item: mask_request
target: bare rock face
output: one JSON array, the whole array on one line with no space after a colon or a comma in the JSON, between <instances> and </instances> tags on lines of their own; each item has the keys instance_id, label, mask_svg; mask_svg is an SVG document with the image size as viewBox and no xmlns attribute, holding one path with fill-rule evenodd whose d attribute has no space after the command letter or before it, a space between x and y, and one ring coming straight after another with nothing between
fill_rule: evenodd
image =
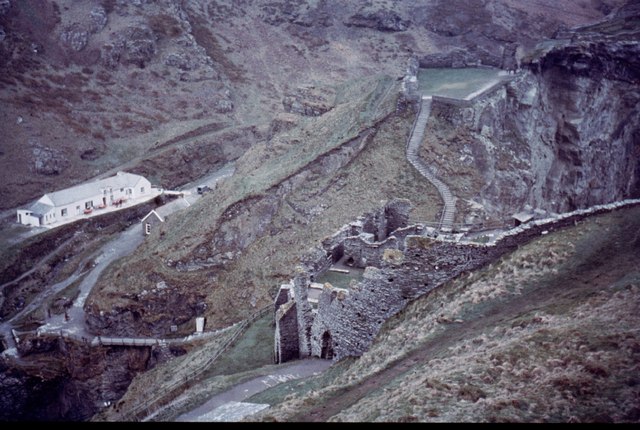
<instances>
[{"instance_id":1,"label":"bare rock face","mask_svg":"<svg viewBox=\"0 0 640 430\"><path fill-rule=\"evenodd\" d=\"M475 102L472 107L458 108L434 105L432 115L442 124L449 124L457 137L449 140L453 145L451 159L457 159L458 167L449 166L450 172L468 172L476 179L465 183L462 175L458 175L460 193L465 194L464 187L472 188L473 200L483 205L488 212L502 218L519 211L526 205L554 212L563 212L638 196L640 192L640 89L639 46L634 42L640 29L627 28L620 34L603 36L599 31L578 31L571 42L567 39L551 41L545 44L547 51L525 60L528 71L503 88ZM431 157L425 150L424 157Z\"/></svg>"},{"instance_id":2,"label":"bare rock face","mask_svg":"<svg viewBox=\"0 0 640 430\"><path fill-rule=\"evenodd\" d=\"M128 64L136 64L140 67L144 67L144 64L150 61L153 57L156 51L156 41L157 39L151 29L145 26L142 26L137 28L129 28L126 33L124 39L124 62Z\"/></svg>"},{"instance_id":3,"label":"bare rock face","mask_svg":"<svg viewBox=\"0 0 640 430\"><path fill-rule=\"evenodd\" d=\"M167 337L171 335L171 326L187 325L193 322L200 311L204 299L202 293L192 290L181 291L174 285L170 285L163 281L155 282L159 277L151 272L148 276L149 282L149 288L142 291L138 294L131 294L123 297L131 301L125 306L114 306L110 312L95 312L91 305L87 314L87 324L94 333L122 336L134 336Z\"/></svg>"},{"instance_id":4,"label":"bare rock face","mask_svg":"<svg viewBox=\"0 0 640 430\"><path fill-rule=\"evenodd\" d=\"M488 21L488 13L484 6L479 4L484 2L477 2L475 7L461 8L454 2L446 2L440 1L435 8L439 12L437 16L425 22L426 28L440 35L450 37L460 36L472 32L477 25Z\"/></svg>"},{"instance_id":5,"label":"bare rock face","mask_svg":"<svg viewBox=\"0 0 640 430\"><path fill-rule=\"evenodd\" d=\"M7 421L27 420L32 421L86 421L108 402L114 401L120 398L133 377L138 373L147 369L153 362L152 351L148 348L95 348L82 343L58 338L39 338L33 335L28 335L24 342L23 359L29 365L24 368L8 368L0 361L0 420ZM44 367L38 360L46 352L48 366ZM34 362L30 363L33 356Z\"/></svg>"},{"instance_id":6,"label":"bare rock face","mask_svg":"<svg viewBox=\"0 0 640 430\"><path fill-rule=\"evenodd\" d=\"M105 66L114 69L120 64L128 65L132 64L142 68L154 58L157 48L157 37L153 31L145 23L138 26L128 26L122 33L117 35L113 43L104 45L102 55Z\"/></svg>"},{"instance_id":7,"label":"bare rock face","mask_svg":"<svg viewBox=\"0 0 640 430\"><path fill-rule=\"evenodd\" d=\"M168 54L165 58L165 64L168 66L175 67L181 70L186 71L190 71L195 69L199 66L191 57L185 54L176 52L173 52Z\"/></svg>"},{"instance_id":8,"label":"bare rock face","mask_svg":"<svg viewBox=\"0 0 640 430\"><path fill-rule=\"evenodd\" d=\"M373 11L362 11L351 16L344 24L347 26L360 27L364 27L386 32L397 32L406 31L410 25L410 21L404 19L395 12L384 9Z\"/></svg>"}]
</instances>

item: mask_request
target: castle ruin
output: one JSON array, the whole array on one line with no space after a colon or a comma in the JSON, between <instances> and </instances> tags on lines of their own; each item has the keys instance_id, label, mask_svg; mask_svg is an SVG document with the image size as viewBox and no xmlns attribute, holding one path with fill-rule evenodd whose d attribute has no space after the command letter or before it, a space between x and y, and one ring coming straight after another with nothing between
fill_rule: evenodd
<instances>
[{"instance_id":1,"label":"castle ruin","mask_svg":"<svg viewBox=\"0 0 640 430\"><path fill-rule=\"evenodd\" d=\"M408 200L394 199L377 211L359 217L322 242L321 247L311 249L303 258L292 280L281 286L275 300L275 361L279 363L311 356L336 360L351 356L360 356L369 348L384 322L405 307L407 303L462 274L480 268L539 236L575 223L588 216L614 210L624 206L640 204L640 200L627 200L531 221L501 233L490 242L480 243L465 239L463 234L440 234L434 229L421 224L408 225L411 204ZM362 271L361 277L340 286L319 282L336 264ZM344 273L348 270L332 269Z\"/></svg>"}]
</instances>

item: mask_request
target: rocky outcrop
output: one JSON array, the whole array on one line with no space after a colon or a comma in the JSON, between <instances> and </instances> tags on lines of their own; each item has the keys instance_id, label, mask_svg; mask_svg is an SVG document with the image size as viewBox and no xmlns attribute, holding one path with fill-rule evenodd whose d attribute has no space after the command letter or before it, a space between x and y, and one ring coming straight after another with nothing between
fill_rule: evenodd
<instances>
[{"instance_id":1,"label":"rocky outcrop","mask_svg":"<svg viewBox=\"0 0 640 430\"><path fill-rule=\"evenodd\" d=\"M261 11L260 18L270 25L279 26L283 24L293 24L303 27L310 27L315 26L326 27L331 25L331 15L323 8L321 3L318 7L313 7L303 2L297 2L284 1L282 2L270 2L259 7Z\"/></svg>"},{"instance_id":2,"label":"rocky outcrop","mask_svg":"<svg viewBox=\"0 0 640 430\"><path fill-rule=\"evenodd\" d=\"M1 358L0 365L0 420L7 421L80 421L87 420L103 407L121 398L132 379L137 373L148 369L153 362L152 348L102 347L91 347L86 343L55 337L38 337L34 335L27 335L22 343L22 365L9 366Z\"/></svg>"},{"instance_id":3,"label":"rocky outcrop","mask_svg":"<svg viewBox=\"0 0 640 430\"><path fill-rule=\"evenodd\" d=\"M35 173L49 176L54 175L58 175L68 167L70 163L69 159L63 154L61 152L49 147L44 146L36 142L30 142L33 147L32 151Z\"/></svg>"},{"instance_id":4,"label":"rocky outcrop","mask_svg":"<svg viewBox=\"0 0 640 430\"><path fill-rule=\"evenodd\" d=\"M80 24L76 23L69 26L63 30L61 34L60 39L63 44L67 45L76 51L80 51L85 48L88 42L89 38L89 31Z\"/></svg>"},{"instance_id":5,"label":"rocky outcrop","mask_svg":"<svg viewBox=\"0 0 640 430\"><path fill-rule=\"evenodd\" d=\"M108 21L107 13L104 7L98 6L91 10L89 15L91 24L91 31L94 33L98 32L103 29L106 25Z\"/></svg>"},{"instance_id":6,"label":"rocky outcrop","mask_svg":"<svg viewBox=\"0 0 640 430\"><path fill-rule=\"evenodd\" d=\"M335 97L335 91L325 88L317 88L313 86L298 87L294 92L285 95L282 103L286 112L299 114L305 116L318 116L323 114L333 108Z\"/></svg>"},{"instance_id":7,"label":"rocky outcrop","mask_svg":"<svg viewBox=\"0 0 640 430\"><path fill-rule=\"evenodd\" d=\"M640 195L640 86L639 64L640 48L635 41L638 33L626 31L615 37L605 36L600 32L575 32L573 43L568 39L550 41L541 46L538 54L525 60L527 71L503 88L480 98L470 107L434 106L431 112L435 136L427 144L439 147L447 140L449 162L438 160L432 151L423 151L422 155L452 174L459 173L458 191L484 206L488 214L502 218L519 211L526 205L554 212L563 212ZM465 180L463 176L468 174L473 178Z\"/></svg>"},{"instance_id":8,"label":"rocky outcrop","mask_svg":"<svg viewBox=\"0 0 640 430\"><path fill-rule=\"evenodd\" d=\"M171 326L193 329L193 320L203 312L204 294L181 289L160 280L151 285L153 286L138 293L124 294L124 298L129 300L127 307L115 306L107 312L96 311L92 305L87 306L86 323L93 333L100 335L131 337L141 336L154 337L165 337L172 334ZM152 280L161 279L151 272L148 277Z\"/></svg>"},{"instance_id":9,"label":"rocky outcrop","mask_svg":"<svg viewBox=\"0 0 640 430\"><path fill-rule=\"evenodd\" d=\"M347 27L361 27L374 29L379 31L390 32L397 32L406 31L410 25L410 21L402 19L396 12L384 9L373 11L361 11L348 18L344 23Z\"/></svg>"},{"instance_id":10,"label":"rocky outcrop","mask_svg":"<svg viewBox=\"0 0 640 430\"><path fill-rule=\"evenodd\" d=\"M104 7L100 6L96 6L88 12L88 14L78 21L72 23L67 25L61 30L60 37L61 44L70 48L77 52L82 51L90 42L91 35L100 32L106 26L108 19L107 13Z\"/></svg>"},{"instance_id":11,"label":"rocky outcrop","mask_svg":"<svg viewBox=\"0 0 640 430\"><path fill-rule=\"evenodd\" d=\"M147 24L141 24L137 26L129 26L120 34L115 39L112 43L107 44L103 47L102 56L105 65L110 68L115 68L120 64L128 65L132 64L142 68L154 58L157 48L158 37Z\"/></svg>"}]
</instances>

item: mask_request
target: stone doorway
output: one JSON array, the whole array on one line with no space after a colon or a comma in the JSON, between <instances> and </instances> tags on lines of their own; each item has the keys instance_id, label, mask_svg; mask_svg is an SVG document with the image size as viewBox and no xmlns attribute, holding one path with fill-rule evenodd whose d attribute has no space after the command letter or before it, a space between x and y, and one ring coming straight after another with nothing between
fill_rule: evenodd
<instances>
[{"instance_id":1,"label":"stone doorway","mask_svg":"<svg viewBox=\"0 0 640 430\"><path fill-rule=\"evenodd\" d=\"M322 338L322 342L321 357L319 358L326 359L332 359L334 355L332 338L328 330L323 334Z\"/></svg>"}]
</instances>

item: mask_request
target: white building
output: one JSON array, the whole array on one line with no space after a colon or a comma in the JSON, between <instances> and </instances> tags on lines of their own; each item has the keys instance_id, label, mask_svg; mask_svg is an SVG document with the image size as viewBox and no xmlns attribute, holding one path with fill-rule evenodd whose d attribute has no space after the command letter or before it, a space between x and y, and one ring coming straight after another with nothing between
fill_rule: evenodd
<instances>
[{"instance_id":1,"label":"white building","mask_svg":"<svg viewBox=\"0 0 640 430\"><path fill-rule=\"evenodd\" d=\"M42 226L64 221L82 214L90 213L96 208L105 208L109 206L118 206L128 200L139 199L153 196L150 182L142 176L125 172L119 172L114 176L46 194L26 209L17 209L17 221L21 224L35 226Z\"/></svg>"}]
</instances>

